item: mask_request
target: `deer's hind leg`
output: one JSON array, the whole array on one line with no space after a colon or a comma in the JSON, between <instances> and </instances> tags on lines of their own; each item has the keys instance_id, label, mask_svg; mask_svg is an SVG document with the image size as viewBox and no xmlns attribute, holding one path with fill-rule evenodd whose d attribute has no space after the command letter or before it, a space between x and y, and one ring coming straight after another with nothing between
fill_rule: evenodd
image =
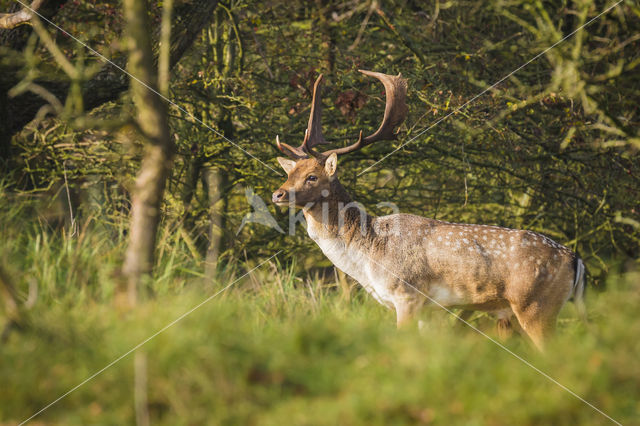
<instances>
[{"instance_id":1,"label":"deer's hind leg","mask_svg":"<svg viewBox=\"0 0 640 426\"><path fill-rule=\"evenodd\" d=\"M509 308L507 308L492 312L498 321L496 325L498 337L499 339L504 341L508 339L512 335L514 331L512 323L512 319L514 315L513 311Z\"/></svg>"}]
</instances>

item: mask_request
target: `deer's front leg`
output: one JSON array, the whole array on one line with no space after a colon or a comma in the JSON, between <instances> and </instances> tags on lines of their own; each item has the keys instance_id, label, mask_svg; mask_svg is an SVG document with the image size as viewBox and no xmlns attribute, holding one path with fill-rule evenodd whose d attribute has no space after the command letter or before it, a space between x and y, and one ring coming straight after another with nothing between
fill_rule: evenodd
<instances>
[{"instance_id":1,"label":"deer's front leg","mask_svg":"<svg viewBox=\"0 0 640 426\"><path fill-rule=\"evenodd\" d=\"M401 299L394 302L397 318L397 327L399 328L411 323L424 304L424 301L413 299Z\"/></svg>"}]
</instances>

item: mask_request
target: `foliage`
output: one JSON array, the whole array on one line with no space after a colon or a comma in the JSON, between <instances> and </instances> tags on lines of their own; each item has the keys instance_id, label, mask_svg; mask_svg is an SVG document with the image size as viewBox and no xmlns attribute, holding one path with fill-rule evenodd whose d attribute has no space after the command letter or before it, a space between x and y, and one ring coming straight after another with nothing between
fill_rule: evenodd
<instances>
[{"instance_id":1,"label":"foliage","mask_svg":"<svg viewBox=\"0 0 640 426\"><path fill-rule=\"evenodd\" d=\"M596 2L558 3L495 2L484 8L484 2L447 3L421 6L406 2L344 4L293 2L267 2L257 6L238 1L220 6L211 27L173 73L172 96L181 109L172 108L172 126L179 153L169 187L166 220L182 220L202 255L208 244L210 211L208 188L202 182L202 170L212 168L224 174L221 189L224 200L223 243L228 255L270 253L285 246L292 257L301 249L313 251L312 264L324 259L301 231L294 237L281 237L272 229L249 224L236 239L234 234L249 210L244 189L250 187L266 201L283 178L238 148L244 149L276 170L274 134L289 142L300 139L306 125L311 84L318 71L328 75L325 97L325 135L336 143L375 128L383 110L380 89L354 71L365 68L404 73L410 83L410 117L399 140L393 144L379 144L340 162L341 178L358 200L374 211L378 201L392 201L405 211L458 222L487 223L538 230L581 252L596 276L607 273L609 259L638 258L640 200L637 148L638 53L635 32L640 18L632 3L623 3L584 29L577 29L606 7ZM91 112L89 122L99 126L78 131L55 122L13 139L20 149L19 173L23 188L46 187L59 180L66 166L74 185L88 187L87 176L109 176L110 186L128 190L140 153L139 148L117 142L128 139L97 123L128 114L130 102L125 98L116 105ZM577 33L481 96L474 97L575 29ZM365 168L403 144L404 148L359 177ZM286 230L286 214L272 210ZM80 51L79 46L62 40L67 50ZM71 13L62 23L76 29ZM121 210L123 206L103 206L108 210Z\"/></svg>"}]
</instances>

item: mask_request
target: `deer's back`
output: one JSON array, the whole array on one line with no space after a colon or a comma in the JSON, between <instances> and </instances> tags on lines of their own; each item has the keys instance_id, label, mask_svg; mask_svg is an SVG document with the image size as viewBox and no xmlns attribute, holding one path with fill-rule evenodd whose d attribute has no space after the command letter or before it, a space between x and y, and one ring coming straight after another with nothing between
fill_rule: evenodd
<instances>
[{"instance_id":1,"label":"deer's back","mask_svg":"<svg viewBox=\"0 0 640 426\"><path fill-rule=\"evenodd\" d=\"M374 255L391 273L389 278L397 278L426 292L446 305L485 305L488 310L501 306L504 301L527 298L534 292L549 292L556 297L569 296L573 284L575 255L569 249L538 233L492 226L450 223L412 215L398 214L375 218L373 222L375 233Z\"/></svg>"}]
</instances>

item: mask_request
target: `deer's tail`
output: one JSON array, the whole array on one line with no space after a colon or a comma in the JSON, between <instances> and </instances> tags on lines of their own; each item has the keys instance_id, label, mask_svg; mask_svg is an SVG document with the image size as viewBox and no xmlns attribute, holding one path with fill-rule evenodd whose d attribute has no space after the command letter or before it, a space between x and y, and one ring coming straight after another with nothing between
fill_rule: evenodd
<instances>
[{"instance_id":1,"label":"deer's tail","mask_svg":"<svg viewBox=\"0 0 640 426\"><path fill-rule=\"evenodd\" d=\"M587 317L586 308L584 300L585 289L586 283L586 274L585 267L583 262L580 258L576 256L575 263L575 277L573 285L573 301L576 307L579 317L586 325L587 321Z\"/></svg>"}]
</instances>

